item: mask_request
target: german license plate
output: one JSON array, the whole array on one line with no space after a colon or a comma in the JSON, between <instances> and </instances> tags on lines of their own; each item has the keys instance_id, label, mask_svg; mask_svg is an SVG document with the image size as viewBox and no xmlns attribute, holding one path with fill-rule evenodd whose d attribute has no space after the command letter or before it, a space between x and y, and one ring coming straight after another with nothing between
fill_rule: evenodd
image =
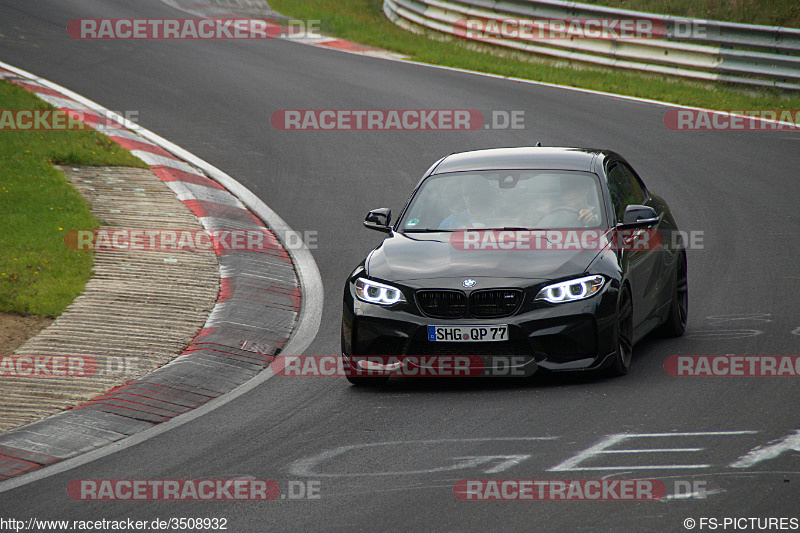
<instances>
[{"instance_id":1,"label":"german license plate","mask_svg":"<svg viewBox=\"0 0 800 533\"><path fill-rule=\"evenodd\" d=\"M508 340L508 325L488 325L450 326L428 325L428 340L432 342L495 342Z\"/></svg>"}]
</instances>

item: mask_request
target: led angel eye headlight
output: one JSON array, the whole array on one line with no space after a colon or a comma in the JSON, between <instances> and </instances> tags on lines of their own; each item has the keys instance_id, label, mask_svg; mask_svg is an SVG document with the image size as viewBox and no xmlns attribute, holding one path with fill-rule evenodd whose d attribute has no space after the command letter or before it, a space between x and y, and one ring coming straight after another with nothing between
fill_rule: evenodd
<instances>
[{"instance_id":1,"label":"led angel eye headlight","mask_svg":"<svg viewBox=\"0 0 800 533\"><path fill-rule=\"evenodd\" d=\"M589 298L601 290L605 283L605 278L599 275L595 275L553 284L543 287L536 296L535 300L544 300L551 303L560 303L579 300Z\"/></svg>"},{"instance_id":2,"label":"led angel eye headlight","mask_svg":"<svg viewBox=\"0 0 800 533\"><path fill-rule=\"evenodd\" d=\"M373 304L384 305L391 305L405 300L400 289L392 286L380 283L363 278L358 278L355 283L356 294L360 300Z\"/></svg>"}]
</instances>

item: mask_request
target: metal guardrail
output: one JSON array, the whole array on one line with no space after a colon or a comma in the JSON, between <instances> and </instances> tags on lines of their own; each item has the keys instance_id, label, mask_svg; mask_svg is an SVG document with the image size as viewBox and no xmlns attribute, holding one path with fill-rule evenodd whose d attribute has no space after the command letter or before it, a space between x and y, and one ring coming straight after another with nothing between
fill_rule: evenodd
<instances>
[{"instance_id":1,"label":"metal guardrail","mask_svg":"<svg viewBox=\"0 0 800 533\"><path fill-rule=\"evenodd\" d=\"M651 72L707 81L715 81L796 91L800 88L800 29L751 25L660 15L557 0L384 0L383 11L391 21L405 29L419 33L432 31L488 45L504 47L519 52L545 56L558 60ZM515 38L487 30L490 22L517 21L554 27L559 21L624 20L648 21L659 30L649 37L601 38L596 39L583 37L548 39ZM483 31L473 31L476 20Z\"/></svg>"}]
</instances>

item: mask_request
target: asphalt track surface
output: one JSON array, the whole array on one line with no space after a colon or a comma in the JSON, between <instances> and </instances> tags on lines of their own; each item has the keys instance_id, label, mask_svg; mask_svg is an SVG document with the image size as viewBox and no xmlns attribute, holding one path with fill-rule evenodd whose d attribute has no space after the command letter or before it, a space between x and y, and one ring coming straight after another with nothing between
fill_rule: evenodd
<instances>
[{"instance_id":1,"label":"asphalt track surface","mask_svg":"<svg viewBox=\"0 0 800 533\"><path fill-rule=\"evenodd\" d=\"M665 127L663 106L353 55L282 41L75 41L65 31L68 20L83 17L183 17L158 1L6 0L0 2L0 59L54 81L116 111L137 111L140 124L226 171L259 196L297 231L318 231L318 248L313 251L326 289L322 325L307 354L338 354L341 289L346 275L382 237L360 226L367 209L385 206L398 210L421 174L443 154L469 149L533 144L608 147L626 156L651 188L667 198L682 229L704 232L703 248L689 251L690 314L687 335L679 340L648 339L636 347L631 374L623 378L537 377L528 381L393 380L384 390L356 390L342 378L274 378L217 410L139 444L62 473L0 494L0 516L7 518L140 519L183 517L227 517L229 531L302 530L572 530L579 529L683 530L686 517L800 517L800 447L796 443L745 469L730 466L752 449L793 434L800 427L798 378L680 378L667 375L662 363L673 354L795 355L799 353L798 266L800 136L795 132L676 132ZM296 108L525 110L525 130L454 132L282 132L270 126L273 111ZM319 499L260 502L82 502L69 499L65 487L73 479L217 479L243 476L277 480L285 493L290 481L320 482ZM463 502L454 497L452 487L460 479L589 479L609 476L658 478L674 493L674 482L695 482L707 497L650 502ZM593 470L553 470L613 434L640 434L608 448L630 452L606 454L566 463ZM709 435L659 436L653 434L714 433Z\"/></svg>"}]
</instances>

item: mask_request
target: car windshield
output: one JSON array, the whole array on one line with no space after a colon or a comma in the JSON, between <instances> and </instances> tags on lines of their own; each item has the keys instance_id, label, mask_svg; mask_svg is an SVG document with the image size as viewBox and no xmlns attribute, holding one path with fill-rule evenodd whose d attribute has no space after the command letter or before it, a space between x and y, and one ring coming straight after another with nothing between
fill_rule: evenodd
<instances>
[{"instance_id":1,"label":"car windshield","mask_svg":"<svg viewBox=\"0 0 800 533\"><path fill-rule=\"evenodd\" d=\"M486 229L520 228L532 229L600 227L604 222L599 181L596 175L588 172L541 170L458 172L432 176L425 181L417 192L399 224L400 231L407 232L432 231L448 231L479 228Z\"/></svg>"}]
</instances>

